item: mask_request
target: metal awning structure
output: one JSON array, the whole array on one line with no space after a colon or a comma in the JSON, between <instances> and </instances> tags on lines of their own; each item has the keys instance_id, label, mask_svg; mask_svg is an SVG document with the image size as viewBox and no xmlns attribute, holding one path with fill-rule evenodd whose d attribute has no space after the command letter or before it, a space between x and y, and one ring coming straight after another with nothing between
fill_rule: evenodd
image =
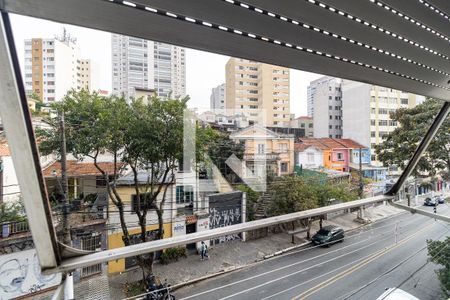
<instances>
[{"instance_id":1,"label":"metal awning structure","mask_svg":"<svg viewBox=\"0 0 450 300\"><path fill-rule=\"evenodd\" d=\"M168 43L242 58L379 85L443 100L445 104L398 182L388 194L396 194L450 111L450 71L450 3L445 0L287 0L280 1L268 0L151 0L127 1L109 0L0 0L1 19L0 46L0 111L12 152L37 252L43 269L55 271L68 264L61 258L49 212L50 208L47 198L39 165L38 156L10 26L8 12ZM106 255L98 253L89 261L89 255L71 259L70 266L74 268L88 261L95 263L112 259ZM113 259L133 255L124 248ZM141 244L140 251L150 251L152 245ZM238 230L246 231L253 226L250 222ZM202 239L212 238L215 234L203 234ZM392 198L387 196L376 201L381 201Z\"/></svg>"}]
</instances>

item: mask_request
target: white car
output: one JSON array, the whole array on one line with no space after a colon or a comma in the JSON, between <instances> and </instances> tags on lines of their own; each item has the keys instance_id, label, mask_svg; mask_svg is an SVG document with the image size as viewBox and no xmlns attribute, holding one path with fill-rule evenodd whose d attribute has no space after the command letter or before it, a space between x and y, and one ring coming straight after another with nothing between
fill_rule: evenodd
<instances>
[{"instance_id":1,"label":"white car","mask_svg":"<svg viewBox=\"0 0 450 300\"><path fill-rule=\"evenodd\" d=\"M420 299L398 288L389 288L379 297L375 300L420 300Z\"/></svg>"}]
</instances>

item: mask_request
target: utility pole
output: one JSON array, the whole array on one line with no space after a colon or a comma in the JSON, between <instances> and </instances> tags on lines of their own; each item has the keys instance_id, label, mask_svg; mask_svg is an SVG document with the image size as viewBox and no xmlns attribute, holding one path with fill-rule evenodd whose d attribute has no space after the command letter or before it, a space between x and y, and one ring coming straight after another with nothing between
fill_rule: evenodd
<instances>
[{"instance_id":1,"label":"utility pole","mask_svg":"<svg viewBox=\"0 0 450 300\"><path fill-rule=\"evenodd\" d=\"M363 180L362 171L362 148L359 148L359 198L361 199L363 198L364 190Z\"/></svg>"},{"instance_id":2,"label":"utility pole","mask_svg":"<svg viewBox=\"0 0 450 300\"><path fill-rule=\"evenodd\" d=\"M70 231L68 221L68 181L67 176L66 153L66 148L65 127L64 112L60 112L60 133L61 151L60 155L61 165L61 179L62 183L61 183L63 195L63 244L70 245L71 240L70 235Z\"/></svg>"}]
</instances>

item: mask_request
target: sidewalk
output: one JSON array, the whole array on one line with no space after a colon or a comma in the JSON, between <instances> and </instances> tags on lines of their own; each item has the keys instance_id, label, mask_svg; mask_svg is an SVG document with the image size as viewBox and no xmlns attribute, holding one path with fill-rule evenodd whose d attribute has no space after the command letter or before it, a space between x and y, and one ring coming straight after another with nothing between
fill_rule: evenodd
<instances>
[{"instance_id":1,"label":"sidewalk","mask_svg":"<svg viewBox=\"0 0 450 300\"><path fill-rule=\"evenodd\" d=\"M167 278L169 284L174 285L183 284L202 277L243 267L258 261L264 260L264 257L279 253L283 250L295 246L291 242L291 236L286 233L281 233L277 234L271 234L264 238L245 242L235 241L222 244L211 247L209 252L210 260L201 261L199 255L191 255L186 258L167 265L162 265L155 262L154 269L155 274L163 280ZM111 295L111 299L121 299L125 298L122 289L123 284L127 282L133 282L142 279L142 274L138 268L121 274L117 274L109 277L109 286ZM365 212L365 218L372 222L404 211L388 205L380 205L380 206L368 208ZM329 220L324 221L323 225L337 225L346 230L354 229L363 226L361 223L355 221L356 217L356 212L341 215ZM296 245L300 245L306 243L306 233L296 234ZM319 225L316 221L312 226L311 235L318 231Z\"/></svg>"}]
</instances>

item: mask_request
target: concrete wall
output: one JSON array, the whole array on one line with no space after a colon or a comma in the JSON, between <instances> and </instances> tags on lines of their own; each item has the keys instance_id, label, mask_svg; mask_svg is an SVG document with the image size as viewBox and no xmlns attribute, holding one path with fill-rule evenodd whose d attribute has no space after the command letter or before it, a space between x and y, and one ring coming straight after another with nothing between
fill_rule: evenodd
<instances>
[{"instance_id":1,"label":"concrete wall","mask_svg":"<svg viewBox=\"0 0 450 300\"><path fill-rule=\"evenodd\" d=\"M298 160L296 165L298 166L302 165L304 167L302 168L312 169L316 169L324 166L323 152L320 149L312 147L310 147L301 152L296 153Z\"/></svg>"},{"instance_id":2,"label":"concrete wall","mask_svg":"<svg viewBox=\"0 0 450 300\"><path fill-rule=\"evenodd\" d=\"M12 299L18 297L25 296L33 298L32 294L36 292L45 290L57 286L61 280L61 273L45 276L41 274L39 263L35 249L30 250L22 251L0 256L0 299Z\"/></svg>"},{"instance_id":3,"label":"concrete wall","mask_svg":"<svg viewBox=\"0 0 450 300\"><path fill-rule=\"evenodd\" d=\"M370 147L370 95L371 85L344 80L342 85L343 121L343 138L349 138L365 146Z\"/></svg>"}]
</instances>

